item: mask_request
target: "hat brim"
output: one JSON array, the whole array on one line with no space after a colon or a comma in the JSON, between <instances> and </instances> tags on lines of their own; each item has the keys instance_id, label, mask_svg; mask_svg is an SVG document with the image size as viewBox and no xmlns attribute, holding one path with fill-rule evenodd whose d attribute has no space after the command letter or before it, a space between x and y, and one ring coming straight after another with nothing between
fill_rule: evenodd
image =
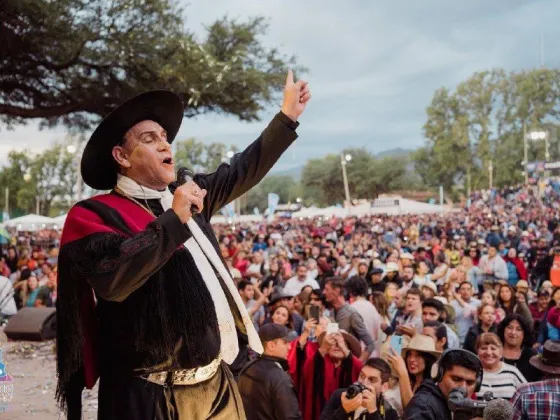
<instances>
[{"instance_id":1,"label":"hat brim","mask_svg":"<svg viewBox=\"0 0 560 420\"><path fill-rule=\"evenodd\" d=\"M137 95L120 105L104 118L91 136L85 147L81 161L81 172L84 182L92 188L100 190L112 189L115 185L117 180L118 167L112 155L112 149L119 143L130 128L141 121L150 120L157 122L160 126L166 130L168 143L172 143L178 132L182 122L184 107L180 98L173 92L166 90L154 90Z\"/></svg>"},{"instance_id":2,"label":"hat brim","mask_svg":"<svg viewBox=\"0 0 560 420\"><path fill-rule=\"evenodd\" d=\"M440 355L441 357L441 352L435 351L431 351L423 349L417 348L406 347L401 350L401 355L405 360L406 358L407 352L412 350L416 351L420 353L424 353L432 355L438 359Z\"/></svg>"},{"instance_id":3,"label":"hat brim","mask_svg":"<svg viewBox=\"0 0 560 420\"><path fill-rule=\"evenodd\" d=\"M544 372L554 374L560 374L560 366L556 366L548 365L542 362L540 355L536 355L531 357L529 361L532 366Z\"/></svg>"}]
</instances>

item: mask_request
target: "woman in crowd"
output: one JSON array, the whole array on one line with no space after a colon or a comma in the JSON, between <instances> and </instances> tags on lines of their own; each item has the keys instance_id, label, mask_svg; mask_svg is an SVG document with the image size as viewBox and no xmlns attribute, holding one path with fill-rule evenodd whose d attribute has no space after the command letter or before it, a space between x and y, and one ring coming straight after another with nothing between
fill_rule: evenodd
<instances>
[{"instance_id":1,"label":"woman in crowd","mask_svg":"<svg viewBox=\"0 0 560 420\"><path fill-rule=\"evenodd\" d=\"M508 271L508 284L514 287L520 279L527 280L527 271L523 262L517 255L517 252L515 248L510 248L507 253L507 255L504 259L506 263Z\"/></svg>"},{"instance_id":2,"label":"woman in crowd","mask_svg":"<svg viewBox=\"0 0 560 420\"><path fill-rule=\"evenodd\" d=\"M537 381L541 379L540 371L536 370L530 365L529 360L536 352L531 348L532 342L531 328L524 317L517 314L513 314L506 317L499 325L497 330L497 334L503 344L503 359L505 363L517 367L528 381Z\"/></svg>"},{"instance_id":3,"label":"woman in crowd","mask_svg":"<svg viewBox=\"0 0 560 420\"><path fill-rule=\"evenodd\" d=\"M276 324L285 326L291 330L294 330L294 324L292 315L287 307L283 305L278 305L274 310L271 315L271 321Z\"/></svg>"},{"instance_id":4,"label":"woman in crowd","mask_svg":"<svg viewBox=\"0 0 560 420\"><path fill-rule=\"evenodd\" d=\"M434 339L429 336L421 334L416 334L402 350L401 356L397 355L391 348L391 352L387 357L390 364L397 373L399 378L399 385L403 407L407 405L424 379L431 378L431 373L432 367L442 352L437 351Z\"/></svg>"},{"instance_id":5,"label":"woman in crowd","mask_svg":"<svg viewBox=\"0 0 560 420\"><path fill-rule=\"evenodd\" d=\"M493 393L494 398L510 399L520 385L527 382L524 376L517 368L502 361L503 353L503 347L502 343L497 335L493 333L483 333L478 337L476 346L477 354L483 365L483 379L481 389L476 395L478 399L482 399L485 392L489 391Z\"/></svg>"},{"instance_id":6,"label":"woman in crowd","mask_svg":"<svg viewBox=\"0 0 560 420\"><path fill-rule=\"evenodd\" d=\"M532 317L528 307L526 303L517 301L517 299L514 288L508 284L502 284L499 289L497 301L498 301L498 306L504 310L506 315L510 315L514 313L520 314L521 316L525 317L528 322L532 324Z\"/></svg>"},{"instance_id":7,"label":"woman in crowd","mask_svg":"<svg viewBox=\"0 0 560 420\"><path fill-rule=\"evenodd\" d=\"M478 307L477 312L478 323L469 329L464 342L463 347L466 350L476 353L476 343L477 339L481 334L489 332L493 333L497 333L497 327L495 321L495 308L491 304L483 303Z\"/></svg>"}]
</instances>

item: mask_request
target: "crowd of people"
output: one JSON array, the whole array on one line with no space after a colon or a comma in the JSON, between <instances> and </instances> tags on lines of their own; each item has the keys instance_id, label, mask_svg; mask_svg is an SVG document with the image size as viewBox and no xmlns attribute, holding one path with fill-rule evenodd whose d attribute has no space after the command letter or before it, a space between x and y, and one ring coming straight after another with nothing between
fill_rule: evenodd
<instances>
[{"instance_id":1,"label":"crowd of people","mask_svg":"<svg viewBox=\"0 0 560 420\"><path fill-rule=\"evenodd\" d=\"M262 356L243 351L232 366L249 419L381 419L450 418L446 401L453 386L464 386L473 398L483 400L487 392L511 402L517 419L560 418L560 260L560 217L558 184L550 179L540 192L534 187L515 187L472 193L468 208L437 215L375 215L363 217L294 220L215 226L222 254L265 348ZM57 297L57 237L50 232L14 237L0 259L0 314L7 319L23 307L55 306ZM449 349L464 349L471 353L450 353Z\"/></svg>"}]
</instances>

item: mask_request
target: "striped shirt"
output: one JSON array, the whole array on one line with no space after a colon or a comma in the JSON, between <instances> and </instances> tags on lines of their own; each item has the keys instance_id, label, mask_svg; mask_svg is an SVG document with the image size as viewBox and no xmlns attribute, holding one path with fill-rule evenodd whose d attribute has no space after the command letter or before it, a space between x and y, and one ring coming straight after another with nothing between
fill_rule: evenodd
<instances>
[{"instance_id":1,"label":"striped shirt","mask_svg":"<svg viewBox=\"0 0 560 420\"><path fill-rule=\"evenodd\" d=\"M484 393L489 391L493 393L493 398L501 398L509 400L514 394L519 386L528 382L516 367L503 362L501 368L495 372L488 372L484 369L482 385L480 390L476 395L479 400L483 398Z\"/></svg>"}]
</instances>

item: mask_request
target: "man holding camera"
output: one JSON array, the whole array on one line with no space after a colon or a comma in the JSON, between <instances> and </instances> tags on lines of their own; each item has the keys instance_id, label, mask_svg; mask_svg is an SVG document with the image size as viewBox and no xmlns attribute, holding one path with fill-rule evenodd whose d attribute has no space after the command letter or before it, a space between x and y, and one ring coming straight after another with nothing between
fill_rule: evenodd
<instances>
[{"instance_id":1,"label":"man holding camera","mask_svg":"<svg viewBox=\"0 0 560 420\"><path fill-rule=\"evenodd\" d=\"M366 361L360 372L358 381L345 390L341 389L334 392L324 409L319 420L345 420L349 419L372 420L399 420L398 414L388 403L383 401L383 393L388 389L388 382L391 375L391 370L389 365L383 360L379 358L373 358Z\"/></svg>"},{"instance_id":2,"label":"man holding camera","mask_svg":"<svg viewBox=\"0 0 560 420\"><path fill-rule=\"evenodd\" d=\"M449 349L443 353L438 362L438 372L435 378L424 380L407 406L403 416L403 420L451 420L452 416L448 404L450 394L453 389L462 388L468 396L479 390L482 380L483 367L477 356L468 351L460 349Z\"/></svg>"}]
</instances>

